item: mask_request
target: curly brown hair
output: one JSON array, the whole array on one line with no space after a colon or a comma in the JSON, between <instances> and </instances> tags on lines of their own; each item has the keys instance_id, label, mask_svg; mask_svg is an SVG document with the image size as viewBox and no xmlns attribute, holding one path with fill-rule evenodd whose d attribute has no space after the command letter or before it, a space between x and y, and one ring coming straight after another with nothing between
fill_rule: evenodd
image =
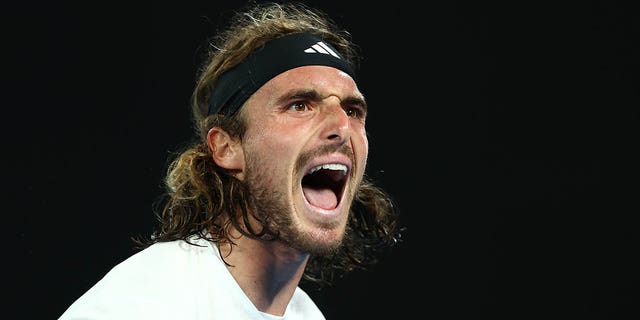
<instances>
[{"instance_id":1,"label":"curly brown hair","mask_svg":"<svg viewBox=\"0 0 640 320\"><path fill-rule=\"evenodd\" d=\"M210 42L207 58L198 73L198 80L192 96L192 106L194 126L199 139L174 158L168 167L165 183L167 192L159 202L160 206L156 211L159 227L150 237L135 240L143 248L157 242L189 239L194 236L210 240L216 243L234 243L228 232L232 226L248 237L270 240L278 239L278 235L268 228L268 218L258 216L244 184L224 169L216 165L206 141L207 131L213 127L220 127L234 138L241 139L245 131L245 124L238 114L227 115L219 114L208 115L208 99L213 87L221 74L240 63L252 52L271 40L288 34L304 32L317 35L337 49L344 58L355 66L359 63L358 47L352 42L349 33L340 29L325 13L303 4L290 2L285 4L269 3L251 4L246 11L240 11L235 13L228 28L220 31ZM355 269L366 269L377 262L381 253L394 246L399 241L398 211L390 195L372 183L365 175L352 204L344 242L340 249L328 256L311 256L307 264L303 278L318 284L330 284L335 278ZM263 224L260 230L249 229L250 217Z\"/></svg>"}]
</instances>

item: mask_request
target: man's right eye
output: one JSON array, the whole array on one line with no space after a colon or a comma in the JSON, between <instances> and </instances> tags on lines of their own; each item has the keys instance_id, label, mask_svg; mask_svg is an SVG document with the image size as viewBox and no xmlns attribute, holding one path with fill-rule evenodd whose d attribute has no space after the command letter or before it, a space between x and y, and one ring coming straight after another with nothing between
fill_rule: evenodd
<instances>
[{"instance_id":1,"label":"man's right eye","mask_svg":"<svg viewBox=\"0 0 640 320\"><path fill-rule=\"evenodd\" d=\"M289 109L295 111L300 112L307 111L309 108L308 104L306 102L302 101L298 101L289 105Z\"/></svg>"}]
</instances>

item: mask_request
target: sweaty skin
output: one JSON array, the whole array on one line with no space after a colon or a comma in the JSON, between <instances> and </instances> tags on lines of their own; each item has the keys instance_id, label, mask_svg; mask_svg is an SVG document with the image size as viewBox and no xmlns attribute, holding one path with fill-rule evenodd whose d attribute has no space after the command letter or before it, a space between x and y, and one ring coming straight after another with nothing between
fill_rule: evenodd
<instances>
[{"instance_id":1,"label":"sweaty skin","mask_svg":"<svg viewBox=\"0 0 640 320\"><path fill-rule=\"evenodd\" d=\"M249 99L246 110L250 124L243 143L247 169L247 178L254 189L265 193L264 199L276 199L275 209L268 214L279 216L285 214L290 220L289 225L278 226L287 229L283 234L297 235L294 245L305 251L336 247L343 236L350 204L355 190L363 175L368 152L368 145L365 128L365 112L364 99L352 78L335 68L321 66L306 66L293 69L279 75L268 82ZM301 190L301 180L312 166L328 163L345 164L350 174L340 203L333 209L325 209L309 204ZM344 146L348 152L339 152ZM321 153L324 148L332 149ZM251 159L260 159L259 163Z\"/></svg>"},{"instance_id":2,"label":"sweaty skin","mask_svg":"<svg viewBox=\"0 0 640 320\"><path fill-rule=\"evenodd\" d=\"M365 129L366 103L354 80L344 72L328 66L304 66L289 70L271 79L251 96L240 111L247 121L247 130L241 142L231 140L221 132L211 129L208 139L217 165L237 171L237 177L248 182L261 214L273 218L275 228L283 238L275 242L263 242L241 236L229 254L228 246L220 249L228 262L246 269L230 267L230 271L259 310L281 315L302 275L309 253L326 253L336 249L343 239L352 200L365 171L368 153L368 142ZM302 187L302 180L312 168L322 165L334 180L344 182L340 190L315 190ZM269 281L255 281L267 277Z\"/></svg>"}]
</instances>

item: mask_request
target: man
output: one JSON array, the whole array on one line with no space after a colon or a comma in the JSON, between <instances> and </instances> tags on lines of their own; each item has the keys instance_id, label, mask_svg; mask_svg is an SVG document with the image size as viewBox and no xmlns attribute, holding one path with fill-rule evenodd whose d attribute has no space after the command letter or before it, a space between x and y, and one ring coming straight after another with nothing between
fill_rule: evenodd
<instances>
[{"instance_id":1,"label":"man","mask_svg":"<svg viewBox=\"0 0 640 320\"><path fill-rule=\"evenodd\" d=\"M346 32L340 30L325 14L302 5L262 3L238 13L230 25L213 40L210 57L203 64L193 96L193 117L200 139L171 162L166 179L168 194L162 212L158 213L160 227L150 238L141 240L142 250L115 267L62 314L61 320L84 319L324 319L323 313L299 286L301 279L327 284L337 274L365 268L377 262L377 254L393 246L398 239L397 211L390 197L365 178L368 144L365 123L368 105L356 82L355 67L358 55Z\"/></svg>"}]
</instances>

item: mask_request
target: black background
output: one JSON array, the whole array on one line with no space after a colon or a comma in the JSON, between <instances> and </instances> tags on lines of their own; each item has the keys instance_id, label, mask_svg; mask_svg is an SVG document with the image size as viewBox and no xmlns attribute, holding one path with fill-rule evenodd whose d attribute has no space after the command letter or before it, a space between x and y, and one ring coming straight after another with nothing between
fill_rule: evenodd
<instances>
[{"instance_id":1,"label":"black background","mask_svg":"<svg viewBox=\"0 0 640 320\"><path fill-rule=\"evenodd\" d=\"M468 316L513 319L534 317L561 318L627 319L640 316L638 245L639 186L640 14L630 6L614 1L538 2L504 2L458 1L430 3L395 1L390 3L310 1L350 31L365 56L360 71L361 87L370 105L370 175L395 196L402 213L401 223L408 227L403 243L371 272L357 272L324 291L309 290L329 319L400 318L460 319ZM130 236L149 233L154 223L151 204L162 191L162 178L171 152L179 149L192 137L188 105L203 42L242 3L225 0L142 4L27 2L3 9L4 101L4 179L5 217L11 223L3 244L9 250L7 305L16 309L16 319L54 319L111 268L134 252Z\"/></svg>"}]
</instances>

